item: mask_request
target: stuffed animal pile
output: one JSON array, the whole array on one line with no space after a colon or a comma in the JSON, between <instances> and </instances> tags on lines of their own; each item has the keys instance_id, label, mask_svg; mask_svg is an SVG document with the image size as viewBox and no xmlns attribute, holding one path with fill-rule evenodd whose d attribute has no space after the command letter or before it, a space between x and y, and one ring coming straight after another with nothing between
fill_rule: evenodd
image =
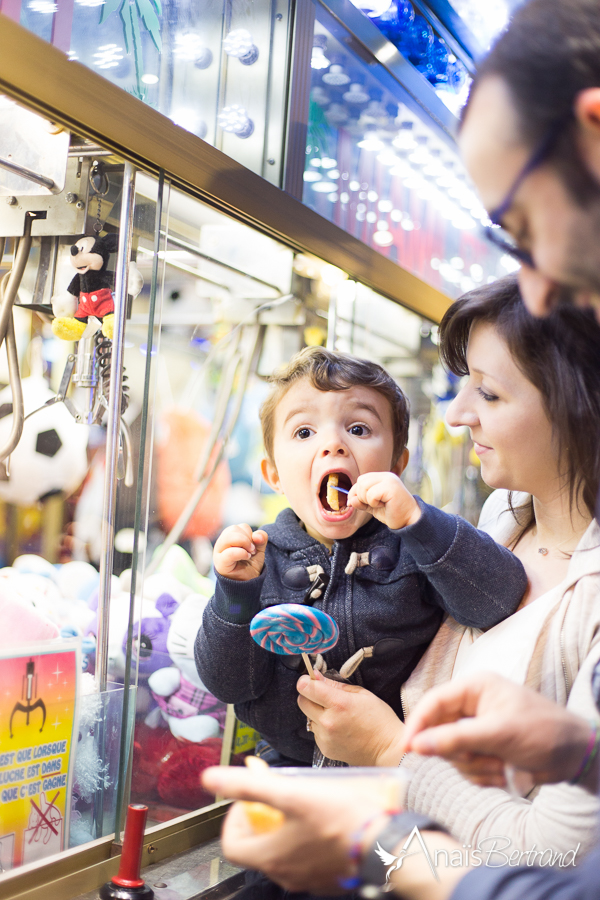
<instances>
[{"instance_id":1,"label":"stuffed animal pile","mask_svg":"<svg viewBox=\"0 0 600 900\"><path fill-rule=\"evenodd\" d=\"M194 643L205 606L214 589L212 583L198 573L189 555L179 546L171 547L155 574L145 579L142 593L135 597L133 639L131 658L133 683L138 669L132 796L138 802L167 804L168 808L193 809L213 801L200 786L199 775L204 768L219 762L226 707L205 689L195 669ZM94 725L103 711L94 678L99 576L95 568L86 562L70 562L58 567L35 555L24 555L15 560L12 567L0 568L0 611L4 628L0 632L0 648L62 637L77 637L82 640L83 662L80 734L75 770L71 843L75 845L92 838L87 829L85 812L96 789L113 784L116 773L108 769L96 746ZM109 635L109 677L112 682L123 683L126 663L131 576L130 569L112 581Z\"/></svg>"}]
</instances>

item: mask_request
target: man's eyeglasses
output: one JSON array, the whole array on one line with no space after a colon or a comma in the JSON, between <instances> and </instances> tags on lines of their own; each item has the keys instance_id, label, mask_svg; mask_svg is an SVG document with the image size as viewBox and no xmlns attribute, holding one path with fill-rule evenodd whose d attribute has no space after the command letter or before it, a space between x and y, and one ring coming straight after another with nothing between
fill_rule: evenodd
<instances>
[{"instance_id":1,"label":"man's eyeglasses","mask_svg":"<svg viewBox=\"0 0 600 900\"><path fill-rule=\"evenodd\" d=\"M553 148L566 123L572 114L562 116L552 124L539 144L516 177L503 202L489 213L489 218L492 224L483 228L485 236L489 241L509 255L530 268L535 269L535 264L530 252L518 246L508 233L502 229L501 221L512 205L517 192L526 178L545 161Z\"/></svg>"}]
</instances>

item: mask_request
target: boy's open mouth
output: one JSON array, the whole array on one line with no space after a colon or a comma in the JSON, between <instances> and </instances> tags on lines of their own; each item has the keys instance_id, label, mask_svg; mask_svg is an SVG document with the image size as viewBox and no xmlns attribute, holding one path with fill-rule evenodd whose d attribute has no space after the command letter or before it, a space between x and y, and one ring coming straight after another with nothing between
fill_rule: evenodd
<instances>
[{"instance_id":1,"label":"boy's open mouth","mask_svg":"<svg viewBox=\"0 0 600 900\"><path fill-rule=\"evenodd\" d=\"M352 483L348 475L341 472L330 473L323 478L320 486L319 497L322 507L326 512L344 514L348 513L347 494L335 489L337 487L344 488L347 492L352 487Z\"/></svg>"}]
</instances>

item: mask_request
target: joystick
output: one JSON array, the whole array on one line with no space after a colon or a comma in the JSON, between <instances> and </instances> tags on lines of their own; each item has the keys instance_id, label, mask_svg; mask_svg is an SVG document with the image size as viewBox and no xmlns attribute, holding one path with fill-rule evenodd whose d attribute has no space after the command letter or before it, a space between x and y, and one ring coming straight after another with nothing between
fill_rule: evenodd
<instances>
[{"instance_id":1,"label":"joystick","mask_svg":"<svg viewBox=\"0 0 600 900\"><path fill-rule=\"evenodd\" d=\"M122 852L118 874L102 886L99 892L101 900L153 900L154 893L140 876L141 862L145 824L148 810L147 806L139 804L130 804L128 808Z\"/></svg>"}]
</instances>

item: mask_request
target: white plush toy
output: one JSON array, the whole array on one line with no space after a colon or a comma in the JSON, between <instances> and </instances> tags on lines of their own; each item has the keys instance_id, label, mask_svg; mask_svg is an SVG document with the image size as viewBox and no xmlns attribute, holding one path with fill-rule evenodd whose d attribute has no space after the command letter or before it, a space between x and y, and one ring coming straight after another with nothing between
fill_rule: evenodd
<instances>
[{"instance_id":1,"label":"white plush toy","mask_svg":"<svg viewBox=\"0 0 600 900\"><path fill-rule=\"evenodd\" d=\"M197 743L205 739L218 736L224 722L227 707L207 691L197 672L194 657L195 638L200 627L207 598L197 594L191 594L181 604L172 617L167 642L167 649L176 666L159 669L149 676L148 683L153 696L159 705L159 714L166 720L173 735ZM157 709L146 720L147 724L156 727L158 723Z\"/></svg>"}]
</instances>

